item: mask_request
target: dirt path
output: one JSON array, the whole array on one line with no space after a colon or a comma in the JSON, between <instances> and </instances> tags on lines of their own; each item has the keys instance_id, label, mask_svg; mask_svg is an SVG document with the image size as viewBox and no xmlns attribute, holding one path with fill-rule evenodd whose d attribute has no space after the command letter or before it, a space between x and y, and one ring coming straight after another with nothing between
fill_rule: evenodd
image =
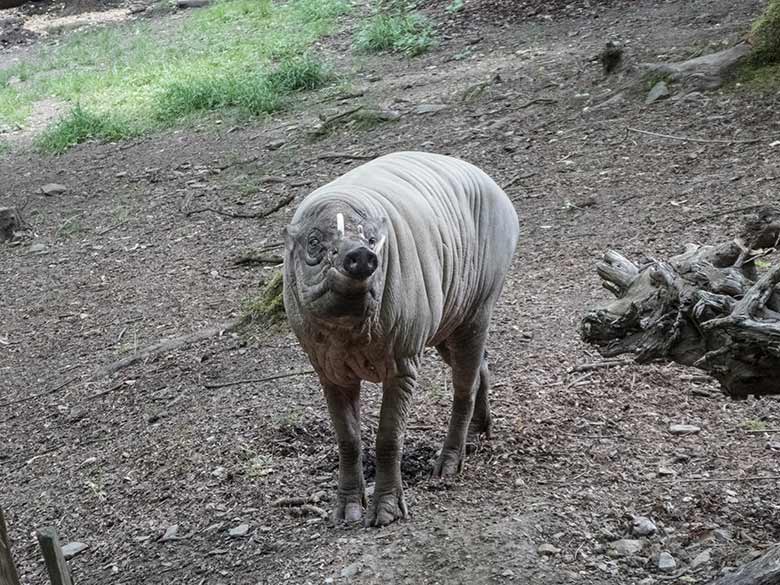
<instances>
[{"instance_id":1,"label":"dirt path","mask_svg":"<svg viewBox=\"0 0 780 585\"><path fill-rule=\"evenodd\" d=\"M252 127L229 128L214 122L121 145L84 145L54 160L24 152L0 157L1 204L23 205L35 238L0 250L0 502L7 515L24 584L44 582L33 530L54 523L65 541L82 541L90 548L70 562L77 583L521 583L704 583L780 538L779 480L754 479L780 475L778 435L744 431L780 427L780 404L775 400L729 402L710 383L685 379L690 372L670 366L624 367L569 374L571 367L599 359L577 340L576 327L585 308L605 298L594 272L595 261L606 248L665 257L686 241L708 242L734 232L741 218L730 213L701 223L695 218L777 198L780 152L767 141L754 144L700 144L625 133L626 126L672 134L711 138L777 136L780 100L731 90L644 105L640 95L597 108L618 90L619 80L605 79L592 58L609 38L621 38L635 60L676 59L738 39L762 3L667 1L569 3L568 9L527 14L536 4L518 2L519 19L448 17L442 2L431 5L448 38L432 53L412 62L390 57L347 57L347 34L323 46L364 91L363 97L325 101L326 93L307 95L297 110ZM233 267L236 256L276 241L295 204L260 222L185 212L207 206L258 211L293 193L297 200L358 162L320 158L324 153L379 154L401 149L422 149L460 156L485 168L514 197L522 224L521 246L492 328L495 439L478 445L457 482L430 483L427 471L444 434L449 405L440 362L430 355L412 415L403 466L412 520L380 530L333 528L316 516L297 516L270 504L283 496L313 496L325 510L335 486L337 454L316 380L306 376L210 390L203 384L306 369L306 359L288 332L259 332L250 339L230 334L126 368L109 379L90 380L93 370L163 337L185 334L232 319L270 271ZM320 113L347 109L360 102L402 112L402 119L366 130L340 129L321 139L308 136ZM615 556L611 542L630 537L631 514L651 516L659 528L635 555ZM369 479L379 396L368 385L364 429ZM659 551L671 552L678 566L662 581L655 565ZM699 434L672 437L671 423L696 424ZM50 181L67 186L64 193L46 198L37 190ZM414 114L419 104L447 104L440 112ZM179 526L175 540L158 540L171 525ZM544 543L559 551L549 556L536 551ZM227 531L248 523L245 538ZM691 563L708 550L709 560Z\"/></svg>"}]
</instances>

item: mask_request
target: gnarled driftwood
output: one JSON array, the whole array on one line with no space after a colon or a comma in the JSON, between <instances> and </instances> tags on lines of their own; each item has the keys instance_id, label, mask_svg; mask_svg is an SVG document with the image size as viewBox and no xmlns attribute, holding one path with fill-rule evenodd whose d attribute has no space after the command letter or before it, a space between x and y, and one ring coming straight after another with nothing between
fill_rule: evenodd
<instances>
[{"instance_id":1,"label":"gnarled driftwood","mask_svg":"<svg viewBox=\"0 0 780 585\"><path fill-rule=\"evenodd\" d=\"M738 399L751 395L780 394L780 264L768 267L764 258L773 252L780 242L780 209L768 207L760 210L757 217L748 222L740 237L719 245L700 246L689 244L685 252L666 261L650 260L638 266L615 251L608 251L596 268L605 288L617 297L615 301L587 313L581 322L581 335L586 342L596 345L604 357L632 353L638 363L661 359L695 367L707 372L719 381L725 393Z\"/></svg>"}]
</instances>

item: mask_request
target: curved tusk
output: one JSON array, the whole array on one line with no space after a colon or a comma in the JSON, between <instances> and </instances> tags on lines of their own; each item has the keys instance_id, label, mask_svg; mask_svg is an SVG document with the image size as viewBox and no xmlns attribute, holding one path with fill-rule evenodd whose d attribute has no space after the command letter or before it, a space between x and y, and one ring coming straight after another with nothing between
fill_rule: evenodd
<instances>
[{"instance_id":1,"label":"curved tusk","mask_svg":"<svg viewBox=\"0 0 780 585\"><path fill-rule=\"evenodd\" d=\"M344 218L343 214L339 212L336 216L337 226L337 230L342 237L344 236L345 229Z\"/></svg>"}]
</instances>

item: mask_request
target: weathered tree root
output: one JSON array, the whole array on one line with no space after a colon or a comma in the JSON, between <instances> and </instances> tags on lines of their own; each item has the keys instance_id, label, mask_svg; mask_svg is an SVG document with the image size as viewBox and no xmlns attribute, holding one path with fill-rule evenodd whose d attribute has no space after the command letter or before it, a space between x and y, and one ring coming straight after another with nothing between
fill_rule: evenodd
<instances>
[{"instance_id":1,"label":"weathered tree root","mask_svg":"<svg viewBox=\"0 0 780 585\"><path fill-rule=\"evenodd\" d=\"M777 585L780 581L780 546L775 546L768 549L765 554L740 568L736 571L725 575L715 581L710 585Z\"/></svg>"},{"instance_id":2,"label":"weathered tree root","mask_svg":"<svg viewBox=\"0 0 780 585\"><path fill-rule=\"evenodd\" d=\"M719 381L725 393L734 398L743 398L749 395L780 394L780 264L759 273L755 261L771 253L780 243L780 209L764 208L749 222L740 238L717 246L688 245L685 252L665 262L653 260L638 266L615 251L608 251L596 269L605 287L617 297L616 301L587 313L581 322L581 337L587 342L597 346L602 355L610 357L631 352L639 364L654 360L668 360L704 370Z\"/></svg>"},{"instance_id":3,"label":"weathered tree root","mask_svg":"<svg viewBox=\"0 0 780 585\"><path fill-rule=\"evenodd\" d=\"M749 57L752 47L747 43L742 42L734 46L718 52L705 55L682 62L674 63L642 63L639 67L643 73L653 75L663 75L673 81L678 81L691 90L709 90L719 88L732 72Z\"/></svg>"}]
</instances>

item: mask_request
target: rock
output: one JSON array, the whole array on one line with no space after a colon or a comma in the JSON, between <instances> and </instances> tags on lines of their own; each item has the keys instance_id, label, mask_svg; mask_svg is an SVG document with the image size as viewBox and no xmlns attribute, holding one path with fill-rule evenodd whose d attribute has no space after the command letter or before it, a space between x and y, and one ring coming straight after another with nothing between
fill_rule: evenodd
<instances>
[{"instance_id":1,"label":"rock","mask_svg":"<svg viewBox=\"0 0 780 585\"><path fill-rule=\"evenodd\" d=\"M274 151L279 149L286 144L286 141L282 139L277 139L279 140L275 140L268 143L267 148L269 150Z\"/></svg>"},{"instance_id":2,"label":"rock","mask_svg":"<svg viewBox=\"0 0 780 585\"><path fill-rule=\"evenodd\" d=\"M718 542L726 543L731 541L733 537L729 530L720 528L716 528L712 534L715 540L720 541Z\"/></svg>"},{"instance_id":3,"label":"rock","mask_svg":"<svg viewBox=\"0 0 780 585\"><path fill-rule=\"evenodd\" d=\"M245 537L249 531L249 524L242 524L238 526L229 530L229 537L240 538Z\"/></svg>"},{"instance_id":4,"label":"rock","mask_svg":"<svg viewBox=\"0 0 780 585\"><path fill-rule=\"evenodd\" d=\"M659 554L657 561L657 567L659 571L666 572L673 572L676 568L677 564L674 558L670 553L664 551Z\"/></svg>"},{"instance_id":5,"label":"rock","mask_svg":"<svg viewBox=\"0 0 780 585\"><path fill-rule=\"evenodd\" d=\"M646 517L640 516L634 516L632 523L632 534L642 537L643 536L648 536L654 534L657 530L657 528L653 521Z\"/></svg>"},{"instance_id":6,"label":"rock","mask_svg":"<svg viewBox=\"0 0 780 585\"><path fill-rule=\"evenodd\" d=\"M31 245L28 250L29 254L42 255L48 253L48 249L46 245L41 243L37 243Z\"/></svg>"},{"instance_id":7,"label":"rock","mask_svg":"<svg viewBox=\"0 0 780 585\"><path fill-rule=\"evenodd\" d=\"M648 94L645 100L645 104L647 105L651 104L660 99L666 98L671 94L667 85L664 81L658 81L653 87Z\"/></svg>"},{"instance_id":8,"label":"rock","mask_svg":"<svg viewBox=\"0 0 780 585\"><path fill-rule=\"evenodd\" d=\"M226 480L229 476L228 472L225 467L221 466L217 466L211 473L212 476L222 481Z\"/></svg>"},{"instance_id":9,"label":"rock","mask_svg":"<svg viewBox=\"0 0 780 585\"><path fill-rule=\"evenodd\" d=\"M177 540L178 538L177 533L178 535L178 526L179 525L175 524L168 527L165 532L160 539L160 542L164 542L172 540Z\"/></svg>"},{"instance_id":10,"label":"rock","mask_svg":"<svg viewBox=\"0 0 780 585\"><path fill-rule=\"evenodd\" d=\"M674 435L678 435L695 434L700 432L701 428L697 426L693 425L685 424L672 424L669 429L670 433Z\"/></svg>"},{"instance_id":11,"label":"rock","mask_svg":"<svg viewBox=\"0 0 780 585\"><path fill-rule=\"evenodd\" d=\"M62 552L65 559L68 561L88 548L87 544L79 542L73 542L62 546Z\"/></svg>"},{"instance_id":12,"label":"rock","mask_svg":"<svg viewBox=\"0 0 780 585\"><path fill-rule=\"evenodd\" d=\"M0 242L7 241L13 239L16 230L21 228L21 219L16 209L17 208L0 207Z\"/></svg>"},{"instance_id":13,"label":"rock","mask_svg":"<svg viewBox=\"0 0 780 585\"><path fill-rule=\"evenodd\" d=\"M355 576L360 572L361 566L359 562L355 562L342 569L340 573L341 577L346 578L351 578Z\"/></svg>"},{"instance_id":14,"label":"rock","mask_svg":"<svg viewBox=\"0 0 780 585\"><path fill-rule=\"evenodd\" d=\"M629 539L621 539L610 544L609 551L612 556L629 556L640 553L643 548L643 542L639 540Z\"/></svg>"},{"instance_id":15,"label":"rock","mask_svg":"<svg viewBox=\"0 0 780 585\"><path fill-rule=\"evenodd\" d=\"M561 552L560 549L549 543L544 543L539 546L537 550L538 554L542 556L553 556L558 554Z\"/></svg>"},{"instance_id":16,"label":"rock","mask_svg":"<svg viewBox=\"0 0 780 585\"><path fill-rule=\"evenodd\" d=\"M55 183L49 183L42 186L40 190L46 196L53 196L62 194L67 192L67 187L61 184Z\"/></svg>"},{"instance_id":17,"label":"rock","mask_svg":"<svg viewBox=\"0 0 780 585\"><path fill-rule=\"evenodd\" d=\"M449 107L445 104L420 104L413 109L412 113L418 115L433 113L435 113L443 110Z\"/></svg>"},{"instance_id":18,"label":"rock","mask_svg":"<svg viewBox=\"0 0 780 585\"><path fill-rule=\"evenodd\" d=\"M638 585L652 585L656 582L654 578L652 577L647 577L638 582Z\"/></svg>"},{"instance_id":19,"label":"rock","mask_svg":"<svg viewBox=\"0 0 780 585\"><path fill-rule=\"evenodd\" d=\"M700 553L691 561L690 565L691 569L696 569L701 566L709 564L711 561L711 549L706 549Z\"/></svg>"}]
</instances>

